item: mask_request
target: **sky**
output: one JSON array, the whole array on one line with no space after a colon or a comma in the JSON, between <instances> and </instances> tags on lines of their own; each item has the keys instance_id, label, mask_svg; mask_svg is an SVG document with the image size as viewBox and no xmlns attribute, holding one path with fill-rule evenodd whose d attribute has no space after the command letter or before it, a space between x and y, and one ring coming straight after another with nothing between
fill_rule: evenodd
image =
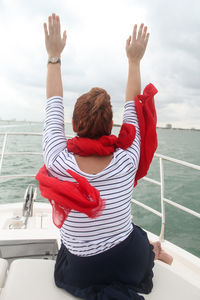
<instances>
[{"instance_id":1,"label":"sky","mask_svg":"<svg viewBox=\"0 0 200 300\"><path fill-rule=\"evenodd\" d=\"M0 119L43 121L45 116L45 90L47 55L44 42L43 24L53 12L60 16L62 28L67 30L67 43L62 56L62 69L64 93L65 121L71 122L73 107L77 98L94 87L104 87L110 95L114 113L114 122L121 124L128 67L125 49L126 38L132 33L133 25L143 23L148 26L150 37L147 49L141 64L142 90L149 82L153 83L158 90L155 101L159 126L163 126L167 123L171 123L174 127L191 128L200 128L200 20L199 16L200 4L199 0L162 0L32 0L0 0L0 86L1 90L0 105Z\"/></svg>"}]
</instances>

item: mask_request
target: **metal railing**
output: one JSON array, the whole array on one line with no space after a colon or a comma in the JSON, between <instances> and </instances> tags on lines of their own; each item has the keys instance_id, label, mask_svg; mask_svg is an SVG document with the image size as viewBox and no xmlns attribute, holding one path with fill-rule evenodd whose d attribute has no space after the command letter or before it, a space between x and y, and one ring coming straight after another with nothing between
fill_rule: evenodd
<instances>
[{"instance_id":1,"label":"metal railing","mask_svg":"<svg viewBox=\"0 0 200 300\"><path fill-rule=\"evenodd\" d=\"M142 207L156 215L160 217L162 219L161 220L160 241L164 241L165 225L165 203L166 203L194 216L198 218L200 218L200 213L197 212L186 207L166 198L165 197L165 184L164 179L165 181L164 174L164 169L163 160L169 161L180 165L194 169L200 171L200 166L198 165L193 164L180 160L165 156L161 154L155 153L155 157L159 158L160 168L160 181L157 181L147 177L143 177L143 180L145 180L154 184L160 186L160 190L161 208L161 212L158 211L132 198L132 202Z\"/></svg>"},{"instance_id":2,"label":"metal railing","mask_svg":"<svg viewBox=\"0 0 200 300\"><path fill-rule=\"evenodd\" d=\"M155 156L159 159L160 169L160 181L155 180L145 176L143 179L144 180L156 185L160 186L161 211L161 212L154 209L132 198L132 203L133 203L143 208L160 217L161 221L160 240L164 242L165 226L165 203L166 203L179 209L200 219L200 213L197 212L175 202L166 198L165 197L165 186L164 167L163 162L164 160L168 161L190 168L200 171L200 166L166 156L156 153ZM4 135L2 148L0 162L0 180L3 179L24 178L31 177L36 177L32 174L6 175L1 175L2 168L4 156L19 155L42 155L42 152L5 152L7 140L8 135L23 135L42 136L42 133L22 132L9 132L5 133L0 133L0 135ZM67 136L68 138L73 137L71 136Z\"/></svg>"}]
</instances>

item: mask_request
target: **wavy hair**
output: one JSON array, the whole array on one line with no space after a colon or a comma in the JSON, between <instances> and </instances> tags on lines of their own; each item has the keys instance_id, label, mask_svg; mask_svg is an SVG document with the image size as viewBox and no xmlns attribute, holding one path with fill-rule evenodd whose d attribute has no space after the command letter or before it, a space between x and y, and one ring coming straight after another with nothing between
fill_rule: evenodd
<instances>
[{"instance_id":1,"label":"wavy hair","mask_svg":"<svg viewBox=\"0 0 200 300\"><path fill-rule=\"evenodd\" d=\"M73 117L73 125L76 132L78 136L82 137L86 137L96 139L104 135L110 135L112 128L112 117L113 119L112 107L110 101L110 96L105 90L101 88L95 87L90 90L89 92L82 95L78 98L74 108Z\"/></svg>"}]
</instances>

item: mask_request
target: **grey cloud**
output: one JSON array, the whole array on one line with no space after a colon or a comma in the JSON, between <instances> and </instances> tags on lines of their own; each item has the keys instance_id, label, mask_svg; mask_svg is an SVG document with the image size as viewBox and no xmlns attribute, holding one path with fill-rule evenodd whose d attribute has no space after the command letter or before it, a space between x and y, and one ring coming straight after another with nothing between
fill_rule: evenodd
<instances>
[{"instance_id":1,"label":"grey cloud","mask_svg":"<svg viewBox=\"0 0 200 300\"><path fill-rule=\"evenodd\" d=\"M188 106L195 107L197 112L199 105L199 91L200 87L199 83L200 57L200 20L199 16L200 6L199 1L195 0L191 1L184 0L180 1L174 1L170 0L166 1L155 0L147 1L133 1L124 0L124 7L133 10L142 5L145 10L146 22L150 24L150 30L151 34L149 43L145 57L142 64L142 78L143 86L151 81L160 90L156 98L156 104L160 121L167 122L172 122L177 119L176 112L171 110L181 104ZM17 2L18 12L30 16L32 22L38 22L38 15L41 20L53 11L60 14L64 24L70 24L69 37L69 44L63 55L62 62L62 66L64 90L66 97L66 104L67 111L70 111L77 96L87 91L94 86L99 86L106 89L111 96L112 102L117 112L122 111L127 75L127 68L126 61L120 58L118 61L117 55L112 53L112 42L108 46L102 43L100 49L98 49L99 45L94 45L94 49L90 49L91 44L88 48L88 52L83 58L78 52L82 50L75 35L81 32L84 20L79 18L76 11L67 0L55 1L56 0L34 2L19 0ZM4 75L14 87L24 88L27 95L29 90L33 93L37 93L37 98L42 97L45 92L45 76L46 71L44 67L46 63L45 49L41 47L41 54L37 50L28 52L22 50L21 54L27 57L28 64L20 68L6 62L6 66ZM0 13L2 15L6 8L4 4ZM71 28L72 30L73 38L72 45L70 33ZM192 111L189 111L188 118L192 118ZM41 57L33 59L34 55L41 55ZM197 115L193 118L197 120ZM103 42L103 36L100 37Z\"/></svg>"},{"instance_id":2,"label":"grey cloud","mask_svg":"<svg viewBox=\"0 0 200 300\"><path fill-rule=\"evenodd\" d=\"M64 24L67 22L69 24L73 24L73 26L79 26L81 21L76 15L75 11L74 10L69 3L69 5L66 4L70 1L66 0L61 0L57 1L53 0L31 1L18 0L17 3L16 7L18 11L21 15L26 15L31 17L35 16L39 16L43 17L46 16L46 20L43 21L47 21L47 17L53 13L60 15ZM5 10L6 9L6 5L4 5Z\"/></svg>"},{"instance_id":3,"label":"grey cloud","mask_svg":"<svg viewBox=\"0 0 200 300\"><path fill-rule=\"evenodd\" d=\"M154 44L152 47L152 54L154 57L153 61L155 68L161 76L164 76L164 80L167 78L175 79L178 83L187 86L188 88L200 88L199 84L200 54L199 47L200 49L200 23L199 12L200 6L198 0L190 1L185 0L181 1L174 1L170 0L165 2L163 1L153 0L149 3L145 2L145 6L147 9L147 18L151 21L152 37Z\"/></svg>"}]
</instances>

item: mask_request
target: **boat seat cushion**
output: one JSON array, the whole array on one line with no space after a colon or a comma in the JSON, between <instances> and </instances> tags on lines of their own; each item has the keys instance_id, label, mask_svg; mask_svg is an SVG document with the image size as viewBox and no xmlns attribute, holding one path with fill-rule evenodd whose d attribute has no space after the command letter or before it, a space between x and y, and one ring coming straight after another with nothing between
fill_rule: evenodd
<instances>
[{"instance_id":1,"label":"boat seat cushion","mask_svg":"<svg viewBox=\"0 0 200 300\"><path fill-rule=\"evenodd\" d=\"M2 292L0 295L0 300L11 300L16 299L25 300L29 299L30 300L72 300L79 299L71 295L64 290L57 287L54 282L54 271L55 261L51 260L37 259L20 259L12 262L6 282ZM200 287L192 285L179 275L174 272L171 267L161 262L156 261L154 269L154 287L152 292L148 295L144 295L145 300L161 300L177 299L186 300L190 299L195 300L199 300L200 291Z\"/></svg>"},{"instance_id":2,"label":"boat seat cushion","mask_svg":"<svg viewBox=\"0 0 200 300\"><path fill-rule=\"evenodd\" d=\"M160 261L156 261L153 271L154 272L153 283L153 289L151 293L147 295L143 295L146 300L190 300L188 299L195 300L200 300L200 287L192 284L184 278L184 274L182 276L173 269L173 267L166 264Z\"/></svg>"},{"instance_id":3,"label":"boat seat cushion","mask_svg":"<svg viewBox=\"0 0 200 300\"><path fill-rule=\"evenodd\" d=\"M8 266L8 261L4 259L0 258L0 288L1 288L3 287L7 272Z\"/></svg>"},{"instance_id":4,"label":"boat seat cushion","mask_svg":"<svg viewBox=\"0 0 200 300\"><path fill-rule=\"evenodd\" d=\"M56 300L74 300L79 298L74 297L68 293L64 290L57 287L54 282L54 270L55 262L54 260L36 259L20 259L12 262L5 285L0 296L0 300L11 300L16 299L25 300L29 299L30 300Z\"/></svg>"}]
</instances>

